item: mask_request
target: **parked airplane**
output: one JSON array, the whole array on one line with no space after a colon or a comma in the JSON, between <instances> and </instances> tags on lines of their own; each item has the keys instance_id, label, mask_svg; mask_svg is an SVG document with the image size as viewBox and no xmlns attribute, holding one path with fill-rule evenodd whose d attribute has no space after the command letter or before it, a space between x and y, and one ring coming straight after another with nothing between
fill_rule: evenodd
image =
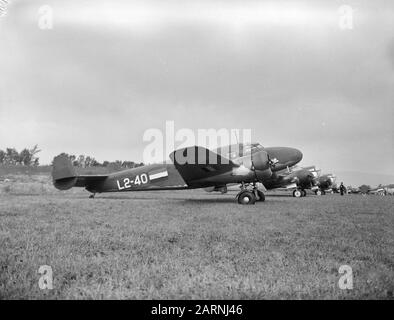
<instances>
[{"instance_id":1,"label":"parked airplane","mask_svg":"<svg viewBox=\"0 0 394 320\"><path fill-rule=\"evenodd\" d=\"M283 168L283 167L274 166L272 175L264 183L264 187L268 190L277 189L292 190L293 197L301 197L306 196L306 189L310 189L317 195L324 195L327 191L331 191L334 186L335 188L334 182L336 177L332 174L320 175L320 170L317 170L315 166L301 167L295 167L297 166ZM204 189L208 192L212 192L215 191L223 193L227 192L227 186L221 186L219 187L212 187ZM269 157L274 159L277 157L275 148L271 148L267 147L266 150L268 153Z\"/></svg>"},{"instance_id":2,"label":"parked airplane","mask_svg":"<svg viewBox=\"0 0 394 320\"><path fill-rule=\"evenodd\" d=\"M273 175L264 181L264 186L267 190L278 189L293 190L293 197L299 197L306 196L306 192L305 189L319 189L315 184L315 180L318 176L318 172L314 166L306 167L296 167L284 166L278 163L272 167ZM267 147L266 150L271 159L279 159L283 158L278 152L277 148L271 148ZM222 186L218 187L205 188L206 192L211 192L215 191L223 193L227 193L227 186Z\"/></svg>"},{"instance_id":3,"label":"parked airplane","mask_svg":"<svg viewBox=\"0 0 394 320\"><path fill-rule=\"evenodd\" d=\"M228 184L241 184L241 190L237 195L237 201L241 204L253 204L257 201L264 201L265 197L263 192L257 188L258 183L264 183L272 176L274 168L281 169L294 165L302 160L302 153L295 148L281 147L273 148L275 152L275 158L271 158L267 150L258 143L251 144L238 144L219 149L215 152L202 147L196 146L179 149L169 154L173 164L166 163L147 165L105 175L77 175L74 167L66 155L62 154L54 158L52 174L54 186L60 190L65 190L75 187L83 187L91 193L93 198L96 193L109 192L140 191L155 190L174 190L204 188L209 187L219 188L224 187Z\"/></svg>"},{"instance_id":4,"label":"parked airplane","mask_svg":"<svg viewBox=\"0 0 394 320\"><path fill-rule=\"evenodd\" d=\"M386 195L394 195L394 186L389 186L391 185L385 187Z\"/></svg>"},{"instance_id":5,"label":"parked airplane","mask_svg":"<svg viewBox=\"0 0 394 320\"><path fill-rule=\"evenodd\" d=\"M391 193L389 193L389 188L388 188L384 186L378 186L378 187L371 189L370 188L367 192L367 194L370 194L384 196Z\"/></svg>"},{"instance_id":6,"label":"parked airplane","mask_svg":"<svg viewBox=\"0 0 394 320\"><path fill-rule=\"evenodd\" d=\"M293 190L292 194L295 197L302 197L306 196L306 189L313 189L315 186L315 179L318 174L315 167L307 167L303 168L299 167L295 167L293 168L287 168L273 173L271 177L266 181L264 185L268 190L275 189L279 189L283 188L287 190Z\"/></svg>"},{"instance_id":7,"label":"parked airplane","mask_svg":"<svg viewBox=\"0 0 394 320\"><path fill-rule=\"evenodd\" d=\"M350 194L357 194L361 193L361 192L360 188L356 187L348 186L346 189L347 193Z\"/></svg>"},{"instance_id":8,"label":"parked airplane","mask_svg":"<svg viewBox=\"0 0 394 320\"><path fill-rule=\"evenodd\" d=\"M320 175L320 176L316 178L316 183L314 184L318 187L314 191L316 195L323 195L327 192L333 191L333 189L335 186L335 182L336 176L332 174L323 174L325 175Z\"/></svg>"}]
</instances>

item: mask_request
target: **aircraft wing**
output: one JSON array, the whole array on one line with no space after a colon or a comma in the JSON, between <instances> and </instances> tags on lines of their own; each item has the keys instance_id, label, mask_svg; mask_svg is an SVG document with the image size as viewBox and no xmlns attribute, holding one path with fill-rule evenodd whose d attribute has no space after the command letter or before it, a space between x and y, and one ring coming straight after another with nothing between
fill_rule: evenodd
<instances>
[{"instance_id":1,"label":"aircraft wing","mask_svg":"<svg viewBox=\"0 0 394 320\"><path fill-rule=\"evenodd\" d=\"M212 151L202 147L194 146L176 150L169 155L176 168L184 180L189 185L193 185L193 182L223 174L230 171L234 168L239 167L239 165L224 157Z\"/></svg>"}]
</instances>

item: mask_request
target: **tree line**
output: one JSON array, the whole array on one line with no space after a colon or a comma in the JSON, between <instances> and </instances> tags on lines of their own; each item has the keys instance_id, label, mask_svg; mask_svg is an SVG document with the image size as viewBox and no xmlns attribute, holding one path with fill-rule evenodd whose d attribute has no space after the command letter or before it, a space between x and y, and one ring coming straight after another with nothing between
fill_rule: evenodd
<instances>
[{"instance_id":1,"label":"tree line","mask_svg":"<svg viewBox=\"0 0 394 320\"><path fill-rule=\"evenodd\" d=\"M35 166L39 166L39 159L37 155L41 150L38 149L38 145L36 145L32 148L24 148L19 152L14 148L7 148L4 150L0 150L0 164L9 165L16 165Z\"/></svg>"},{"instance_id":2,"label":"tree line","mask_svg":"<svg viewBox=\"0 0 394 320\"><path fill-rule=\"evenodd\" d=\"M39 157L36 155L41 151L36 144L33 148L25 148L18 152L15 148L7 148L4 150L0 149L0 165L19 166L17 165L32 166L39 166ZM104 161L101 163L91 156L85 155L79 155L79 156L63 153L68 157L74 166L83 168L90 167L108 167L117 170L137 167L145 165L143 163L139 163L132 161L124 161L120 160L112 161Z\"/></svg>"},{"instance_id":3,"label":"tree line","mask_svg":"<svg viewBox=\"0 0 394 320\"><path fill-rule=\"evenodd\" d=\"M66 153L62 153L62 154L67 156L70 160L73 165L73 166L85 168L88 167L109 167L114 169L131 168L139 167L145 165L142 163L140 163L132 161L124 161L120 160L110 161L104 161L101 163L91 156L83 155L75 156L77 155L71 155Z\"/></svg>"}]
</instances>

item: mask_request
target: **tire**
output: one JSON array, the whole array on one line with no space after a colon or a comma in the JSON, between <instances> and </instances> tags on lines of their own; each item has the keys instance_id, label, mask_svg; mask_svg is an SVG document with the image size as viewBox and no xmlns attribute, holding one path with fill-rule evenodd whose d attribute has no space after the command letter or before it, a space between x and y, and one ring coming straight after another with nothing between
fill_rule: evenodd
<instances>
[{"instance_id":1,"label":"tire","mask_svg":"<svg viewBox=\"0 0 394 320\"><path fill-rule=\"evenodd\" d=\"M248 191L243 191L238 195L238 199L237 199L239 204L247 205L250 204L255 204L256 198L254 194L252 192Z\"/></svg>"},{"instance_id":2,"label":"tire","mask_svg":"<svg viewBox=\"0 0 394 320\"><path fill-rule=\"evenodd\" d=\"M263 192L259 190L256 191L257 195L258 196L254 195L256 196L256 201L264 202L265 200L265 196Z\"/></svg>"},{"instance_id":3,"label":"tire","mask_svg":"<svg viewBox=\"0 0 394 320\"><path fill-rule=\"evenodd\" d=\"M294 190L293 193L293 197L297 197L298 198L302 196L302 192L299 190Z\"/></svg>"},{"instance_id":4,"label":"tire","mask_svg":"<svg viewBox=\"0 0 394 320\"><path fill-rule=\"evenodd\" d=\"M327 194L326 193L323 189L322 194L323 195Z\"/></svg>"},{"instance_id":5,"label":"tire","mask_svg":"<svg viewBox=\"0 0 394 320\"><path fill-rule=\"evenodd\" d=\"M320 190L318 190L315 192L317 196L321 196L322 195L322 191Z\"/></svg>"},{"instance_id":6,"label":"tire","mask_svg":"<svg viewBox=\"0 0 394 320\"><path fill-rule=\"evenodd\" d=\"M302 197L305 197L307 193L306 192L305 190L301 190L302 194Z\"/></svg>"}]
</instances>

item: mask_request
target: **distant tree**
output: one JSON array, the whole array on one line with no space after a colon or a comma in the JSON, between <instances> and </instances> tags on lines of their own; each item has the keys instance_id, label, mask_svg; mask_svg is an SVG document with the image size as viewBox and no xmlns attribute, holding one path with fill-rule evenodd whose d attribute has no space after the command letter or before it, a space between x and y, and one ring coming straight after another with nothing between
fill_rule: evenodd
<instances>
[{"instance_id":1,"label":"distant tree","mask_svg":"<svg viewBox=\"0 0 394 320\"><path fill-rule=\"evenodd\" d=\"M5 163L9 165L15 165L18 163L19 159L19 154L15 148L6 148L6 152Z\"/></svg>"},{"instance_id":2,"label":"distant tree","mask_svg":"<svg viewBox=\"0 0 394 320\"><path fill-rule=\"evenodd\" d=\"M29 150L32 164L35 166L38 166L39 164L39 158L35 155L42 151L39 148L38 150L38 145L35 145L34 147Z\"/></svg>"},{"instance_id":3,"label":"distant tree","mask_svg":"<svg viewBox=\"0 0 394 320\"><path fill-rule=\"evenodd\" d=\"M134 168L136 164L134 163L136 162L130 161L123 161L122 165L120 165L124 168Z\"/></svg>"},{"instance_id":4,"label":"distant tree","mask_svg":"<svg viewBox=\"0 0 394 320\"><path fill-rule=\"evenodd\" d=\"M111 170L118 171L123 169L130 168L138 167L143 165L143 163L139 163L139 164L133 161L124 161L118 160L111 162L106 160L101 163L91 156L81 155L80 154L77 158L75 155L70 155L66 153L62 153L62 154L67 156L73 164L73 166L86 168L87 167L97 167L101 166L103 167L107 167Z\"/></svg>"},{"instance_id":5,"label":"distant tree","mask_svg":"<svg viewBox=\"0 0 394 320\"><path fill-rule=\"evenodd\" d=\"M122 165L123 161L117 160L113 162L111 162L108 164L108 168L110 168L112 170L118 171L122 169Z\"/></svg>"},{"instance_id":6,"label":"distant tree","mask_svg":"<svg viewBox=\"0 0 394 320\"><path fill-rule=\"evenodd\" d=\"M6 153L2 150L0 148L0 164L3 164L5 160L6 156Z\"/></svg>"},{"instance_id":7,"label":"distant tree","mask_svg":"<svg viewBox=\"0 0 394 320\"><path fill-rule=\"evenodd\" d=\"M102 166L102 164L100 162L93 158L91 162L91 166L94 167Z\"/></svg>"},{"instance_id":8,"label":"distant tree","mask_svg":"<svg viewBox=\"0 0 394 320\"><path fill-rule=\"evenodd\" d=\"M26 166L30 166L32 163L32 155L29 149L25 148L19 154L18 163Z\"/></svg>"},{"instance_id":9,"label":"distant tree","mask_svg":"<svg viewBox=\"0 0 394 320\"><path fill-rule=\"evenodd\" d=\"M85 156L84 167L90 167L91 165L92 158L89 156Z\"/></svg>"},{"instance_id":10,"label":"distant tree","mask_svg":"<svg viewBox=\"0 0 394 320\"><path fill-rule=\"evenodd\" d=\"M76 161L77 161L78 166L81 167L85 167L85 156L83 155L79 155Z\"/></svg>"},{"instance_id":11,"label":"distant tree","mask_svg":"<svg viewBox=\"0 0 394 320\"><path fill-rule=\"evenodd\" d=\"M74 155L68 155L69 160L74 164L74 163L76 160L76 156Z\"/></svg>"},{"instance_id":12,"label":"distant tree","mask_svg":"<svg viewBox=\"0 0 394 320\"><path fill-rule=\"evenodd\" d=\"M95 159L96 158L90 156L86 156L85 159L85 167L93 167L102 165Z\"/></svg>"}]
</instances>

